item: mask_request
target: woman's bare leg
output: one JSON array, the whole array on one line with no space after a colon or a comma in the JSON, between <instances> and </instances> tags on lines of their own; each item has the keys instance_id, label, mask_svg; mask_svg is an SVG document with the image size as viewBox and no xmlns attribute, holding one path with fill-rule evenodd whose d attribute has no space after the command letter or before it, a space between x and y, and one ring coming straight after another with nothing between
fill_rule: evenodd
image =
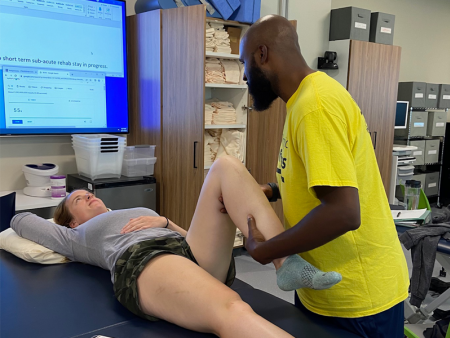
<instances>
[{"instance_id":1,"label":"woman's bare leg","mask_svg":"<svg viewBox=\"0 0 450 338\"><path fill-rule=\"evenodd\" d=\"M183 257L172 255L161 255L150 261L142 272L137 281L140 304L143 311L148 314L173 323L185 328L201 332L212 333L225 338L236 338L240 337L251 338L285 338L292 336L258 315L240 297L237 293L220 282L194 263Z\"/></svg>"},{"instance_id":2,"label":"woman's bare leg","mask_svg":"<svg viewBox=\"0 0 450 338\"><path fill-rule=\"evenodd\" d=\"M249 214L254 217L258 229L267 240L279 234L284 231L283 226L259 186L240 161L227 155L215 161L208 174L204 183L188 233L186 238L200 266L220 281L225 281L230 263L236 225L247 238L248 232L247 219ZM310 264L297 255L273 260L277 273L277 283L280 289L287 291L305 287L316 289L326 289L336 284L342 279L341 275L335 272L323 272ZM222 196L229 215L220 213L222 206L218 199Z\"/></svg>"},{"instance_id":3,"label":"woman's bare leg","mask_svg":"<svg viewBox=\"0 0 450 338\"><path fill-rule=\"evenodd\" d=\"M237 226L247 238L248 233L247 216L252 215L256 222L258 229L267 240L281 233L285 230L260 187L239 160L229 156L225 156L216 160L210 170L205 180L186 239L190 246L200 266L221 281L225 280L231 257L236 230ZM222 205L219 201L221 194L229 215L220 212ZM273 261L275 267L279 268L285 258Z\"/></svg>"}]
</instances>

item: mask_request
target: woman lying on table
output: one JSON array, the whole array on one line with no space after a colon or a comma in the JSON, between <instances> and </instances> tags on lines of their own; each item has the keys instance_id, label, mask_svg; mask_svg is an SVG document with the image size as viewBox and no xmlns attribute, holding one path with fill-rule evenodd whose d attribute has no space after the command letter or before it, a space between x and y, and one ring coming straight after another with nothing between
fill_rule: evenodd
<instances>
[{"instance_id":1,"label":"woman lying on table","mask_svg":"<svg viewBox=\"0 0 450 338\"><path fill-rule=\"evenodd\" d=\"M21 236L47 247L67 257L71 260L95 265L111 271L115 294L118 300L133 313L149 320L163 319L188 329L216 334L221 337L290 337L287 333L258 315L230 287L236 275L232 255L236 226L247 236L248 232L247 220L257 223L260 231L267 240L281 233L284 229L260 187L240 162L232 157L223 157L215 161L205 180L190 227L188 232L167 219L146 208L123 209L109 212L101 200L84 190L75 190L61 202L55 213L55 221L59 226L30 213L17 214L11 222L12 228ZM277 281L280 289L291 290L306 286L324 290L340 281L341 276L336 272L323 273L296 255L273 261L277 271ZM221 196L229 214L220 213L223 206L219 200Z\"/></svg>"}]
</instances>

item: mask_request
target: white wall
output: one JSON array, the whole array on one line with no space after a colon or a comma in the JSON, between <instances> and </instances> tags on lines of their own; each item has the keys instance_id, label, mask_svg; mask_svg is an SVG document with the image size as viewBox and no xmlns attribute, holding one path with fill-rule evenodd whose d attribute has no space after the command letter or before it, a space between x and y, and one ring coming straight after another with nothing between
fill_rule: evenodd
<instances>
[{"instance_id":1,"label":"white wall","mask_svg":"<svg viewBox=\"0 0 450 338\"><path fill-rule=\"evenodd\" d=\"M400 81L408 81L412 80L436 83L450 83L450 64L448 60L450 53L450 26L448 21L450 17L450 0L444 0L308 0L286 0L288 6L286 14L288 19L297 21L297 31L302 52L310 67L317 69L317 56L322 56L324 51L328 49L329 14L331 8L337 8L349 6L355 6L388 13L396 15L394 43L402 47L402 55L400 77ZM0 190L9 190L22 189L26 183L21 170L22 164L49 162L60 165L60 174L76 173L76 166L74 154L70 144L70 137L28 137L0 138ZM278 14L279 6L279 0L261 0L261 15ZM126 4L127 8L127 15L133 15L135 0L128 0Z\"/></svg>"},{"instance_id":2,"label":"white wall","mask_svg":"<svg viewBox=\"0 0 450 338\"><path fill-rule=\"evenodd\" d=\"M417 81L433 83L445 83L450 84L450 64L449 60L450 50L450 0L445 0L331 0L332 9L353 6L368 9L374 12L382 12L395 15L394 45L402 46L402 54L399 81Z\"/></svg>"},{"instance_id":3,"label":"white wall","mask_svg":"<svg viewBox=\"0 0 450 338\"><path fill-rule=\"evenodd\" d=\"M21 168L25 164L51 163L59 165L59 174L77 173L74 151L71 146L71 140L70 136L40 136L38 137L4 137L0 138L0 191L9 190L17 190L26 187L26 182Z\"/></svg>"}]
</instances>

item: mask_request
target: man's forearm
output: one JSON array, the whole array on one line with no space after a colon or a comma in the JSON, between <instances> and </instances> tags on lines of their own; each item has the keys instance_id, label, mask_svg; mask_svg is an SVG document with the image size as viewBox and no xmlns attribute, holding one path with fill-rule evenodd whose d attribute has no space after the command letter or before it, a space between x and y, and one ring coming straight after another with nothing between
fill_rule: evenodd
<instances>
[{"instance_id":1,"label":"man's forearm","mask_svg":"<svg viewBox=\"0 0 450 338\"><path fill-rule=\"evenodd\" d=\"M269 262L275 259L311 250L321 246L329 242L351 230L356 230L346 217L346 213L334 206L321 204L315 208L297 224L290 229L273 238L262 243L257 249L256 256L262 259L257 261Z\"/></svg>"}]
</instances>

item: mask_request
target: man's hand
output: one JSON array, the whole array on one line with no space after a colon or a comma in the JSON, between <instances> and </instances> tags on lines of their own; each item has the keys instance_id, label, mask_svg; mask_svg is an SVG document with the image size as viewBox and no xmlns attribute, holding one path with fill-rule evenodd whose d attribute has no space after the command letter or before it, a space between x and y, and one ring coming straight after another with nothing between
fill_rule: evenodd
<instances>
[{"instance_id":1,"label":"man's hand","mask_svg":"<svg viewBox=\"0 0 450 338\"><path fill-rule=\"evenodd\" d=\"M273 194L273 191L271 187L267 184L264 184L260 185L260 186L263 192L268 199L272 198Z\"/></svg>"},{"instance_id":2,"label":"man's hand","mask_svg":"<svg viewBox=\"0 0 450 338\"><path fill-rule=\"evenodd\" d=\"M252 257L254 259L260 263L264 265L270 263L271 261L264 258L263 256L263 252L261 252L262 245L265 241L264 237L258 229L257 230L255 219L250 214L248 217L248 237L246 241L245 247Z\"/></svg>"},{"instance_id":3,"label":"man's hand","mask_svg":"<svg viewBox=\"0 0 450 338\"><path fill-rule=\"evenodd\" d=\"M132 219L122 228L121 233L122 234L145 229L150 228L162 228L166 226L167 222L166 218L165 217L155 216L141 216L136 218Z\"/></svg>"},{"instance_id":4,"label":"man's hand","mask_svg":"<svg viewBox=\"0 0 450 338\"><path fill-rule=\"evenodd\" d=\"M221 213L227 214L227 211L223 201L223 197L222 194L219 198L219 201L223 206L220 210Z\"/></svg>"}]
</instances>

